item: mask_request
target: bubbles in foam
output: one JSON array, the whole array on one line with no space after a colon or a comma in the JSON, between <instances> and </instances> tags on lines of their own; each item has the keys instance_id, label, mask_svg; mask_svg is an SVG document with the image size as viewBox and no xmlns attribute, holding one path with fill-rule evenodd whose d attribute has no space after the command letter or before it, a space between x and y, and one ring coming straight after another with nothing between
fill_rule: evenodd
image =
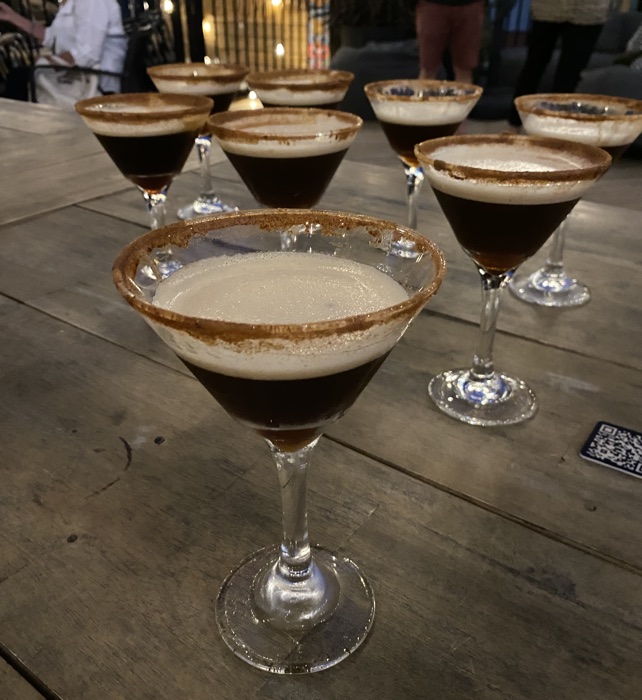
<instances>
[{"instance_id":1,"label":"bubbles in foam","mask_svg":"<svg viewBox=\"0 0 642 700\"><path fill-rule=\"evenodd\" d=\"M375 268L349 260L316 253L253 253L222 258L209 258L190 264L162 282L156 291L154 304L181 314L249 324L302 324L338 319L379 311L407 300L407 293L397 282ZM272 344L253 352L236 352L222 342L198 347L191 343L178 346L168 340L178 354L197 365L230 375L263 378L292 378L329 374L358 366L382 355L393 347L400 331L397 323L377 325L365 331L341 332L330 338L312 338L306 343L285 340L281 346Z\"/></svg>"},{"instance_id":2,"label":"bubbles in foam","mask_svg":"<svg viewBox=\"0 0 642 700\"><path fill-rule=\"evenodd\" d=\"M241 323L262 324L299 324L339 319L372 312L407 300L407 294L397 282L370 266L317 253L256 253L219 258L210 258L191 264L161 283L154 298L154 303L182 314Z\"/></svg>"}]
</instances>

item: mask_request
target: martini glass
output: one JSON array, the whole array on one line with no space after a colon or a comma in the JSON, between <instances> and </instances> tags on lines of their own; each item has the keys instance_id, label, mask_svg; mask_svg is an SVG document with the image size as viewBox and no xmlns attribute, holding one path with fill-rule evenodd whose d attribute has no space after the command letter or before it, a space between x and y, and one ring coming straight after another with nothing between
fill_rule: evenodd
<instances>
[{"instance_id":1,"label":"martini glass","mask_svg":"<svg viewBox=\"0 0 642 700\"><path fill-rule=\"evenodd\" d=\"M611 158L605 151L596 147L552 138L502 135L449 136L417 145L416 153L444 213L459 243L476 265L482 283L482 308L479 339L471 368L449 370L434 377L429 386L429 394L440 409L449 415L467 423L486 426L505 425L522 422L534 415L537 405L534 394L523 381L495 371L491 355L502 289L517 267L537 251L584 194L609 166Z\"/></svg>"},{"instance_id":2,"label":"martini glass","mask_svg":"<svg viewBox=\"0 0 642 700\"><path fill-rule=\"evenodd\" d=\"M599 146L608 152L615 163L626 149L642 132L642 101L609 96L577 94L537 94L516 98L516 105L527 133L535 135L558 137L571 141ZM563 255L565 240L565 221L554 233L544 267L530 275L526 274L515 276L509 284L510 291L520 299L526 302L549 307L574 307L589 303L590 292L587 286L567 274L564 268Z\"/></svg>"},{"instance_id":3,"label":"martini glass","mask_svg":"<svg viewBox=\"0 0 642 700\"><path fill-rule=\"evenodd\" d=\"M211 114L227 111L237 93L242 82L249 70L245 66L233 64L182 63L161 65L148 68L147 71L157 89L161 92L209 96L214 102ZM211 135L205 127L197 136L195 142L200 164L201 187L198 197L190 204L177 210L180 219L190 219L197 216L210 215L239 210L234 206L223 202L214 192L210 165Z\"/></svg>"},{"instance_id":4,"label":"martini glass","mask_svg":"<svg viewBox=\"0 0 642 700\"><path fill-rule=\"evenodd\" d=\"M320 200L363 122L357 115L335 111L312 108L266 108L214 116L208 121L213 135L252 194L258 202L269 207L306 208L313 206ZM281 235L282 251L290 250L296 246L297 232L284 230Z\"/></svg>"},{"instance_id":5,"label":"martini glass","mask_svg":"<svg viewBox=\"0 0 642 700\"><path fill-rule=\"evenodd\" d=\"M236 655L253 666L276 673L312 673L332 666L348 656L364 641L372 625L375 607L371 587L351 559L309 544L306 496L306 472L313 450L324 430L350 407L413 319L441 284L445 269L441 252L426 238L395 224L357 215L303 210L262 210L179 223L148 233L125 248L114 263L114 280L121 294L145 319L232 417L264 438L276 463L282 499L283 538L280 545L255 552L244 560L223 583L216 602L217 623L223 639ZM296 252L280 251L280 232L297 230L299 246ZM163 275L157 261L174 256L173 274ZM412 257L400 256L392 244L397 239L415 251Z\"/></svg>"},{"instance_id":6,"label":"martini glass","mask_svg":"<svg viewBox=\"0 0 642 700\"><path fill-rule=\"evenodd\" d=\"M212 100L204 96L148 93L105 95L87 99L76 103L75 108L124 176L138 186L146 202L152 230L165 224L167 191L175 176L180 173L188 157L195 138L205 123L212 107Z\"/></svg>"},{"instance_id":7,"label":"martini glass","mask_svg":"<svg viewBox=\"0 0 642 700\"><path fill-rule=\"evenodd\" d=\"M414 229L417 225L417 198L424 179L423 171L415 155L414 148L418 143L435 138L452 135L467 117L481 96L482 88L469 84L458 82L416 79L418 80L392 80L369 83L364 89L375 114L393 151L399 156L406 176L408 213L407 225Z\"/></svg>"},{"instance_id":8,"label":"martini glass","mask_svg":"<svg viewBox=\"0 0 642 700\"><path fill-rule=\"evenodd\" d=\"M337 110L355 76L351 73L346 71L317 69L288 69L256 72L250 73L247 78L248 85L257 95L264 107L312 107Z\"/></svg>"},{"instance_id":9,"label":"martini glass","mask_svg":"<svg viewBox=\"0 0 642 700\"><path fill-rule=\"evenodd\" d=\"M252 194L258 202L269 207L309 208L320 200L363 122L357 115L337 111L302 108L267 108L260 110L236 111L211 117L208 123L213 135Z\"/></svg>"}]
</instances>

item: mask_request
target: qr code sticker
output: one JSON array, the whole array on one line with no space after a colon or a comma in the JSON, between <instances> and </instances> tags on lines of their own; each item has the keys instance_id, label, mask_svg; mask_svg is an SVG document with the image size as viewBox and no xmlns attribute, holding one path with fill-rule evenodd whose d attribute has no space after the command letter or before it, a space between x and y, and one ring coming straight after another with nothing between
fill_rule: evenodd
<instances>
[{"instance_id":1,"label":"qr code sticker","mask_svg":"<svg viewBox=\"0 0 642 700\"><path fill-rule=\"evenodd\" d=\"M598 422L595 427L590 437L580 452L581 456L589 460L624 472L642 479L642 433L603 422Z\"/></svg>"}]
</instances>

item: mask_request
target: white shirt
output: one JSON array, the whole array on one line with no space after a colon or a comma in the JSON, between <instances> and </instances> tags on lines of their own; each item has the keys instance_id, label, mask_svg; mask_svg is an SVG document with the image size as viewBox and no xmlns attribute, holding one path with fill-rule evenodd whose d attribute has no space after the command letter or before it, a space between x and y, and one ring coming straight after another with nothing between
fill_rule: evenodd
<instances>
[{"instance_id":1,"label":"white shirt","mask_svg":"<svg viewBox=\"0 0 642 700\"><path fill-rule=\"evenodd\" d=\"M127 38L123 27L121 12L117 0L67 0L60 7L58 12L50 27L46 29L43 43L57 55L67 51L73 56L75 64L81 67L100 69L118 73L122 72L127 48ZM112 76L100 76L99 85L103 92L118 92L120 88L120 79Z\"/></svg>"}]
</instances>

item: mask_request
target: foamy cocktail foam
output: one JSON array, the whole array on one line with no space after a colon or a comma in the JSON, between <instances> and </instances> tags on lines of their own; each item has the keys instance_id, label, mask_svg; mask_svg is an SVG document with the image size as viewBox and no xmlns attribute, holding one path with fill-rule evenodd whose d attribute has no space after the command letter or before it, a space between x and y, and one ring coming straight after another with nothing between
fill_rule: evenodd
<instances>
[{"instance_id":1,"label":"foamy cocktail foam","mask_svg":"<svg viewBox=\"0 0 642 700\"><path fill-rule=\"evenodd\" d=\"M209 258L190 264L160 283L154 297L154 304L180 314L247 324L302 324L342 319L381 310L408 300L408 295L397 282L376 268L353 261L316 253L253 253L222 258ZM153 324L157 331L180 357L200 367L232 376L261 379L292 379L322 376L348 370L375 359L392 349L406 326L397 320L388 324L379 324L365 330L338 333L330 337L311 337L305 341L283 338L281 342L257 343L256 348L242 350L222 340L209 344L182 333Z\"/></svg>"},{"instance_id":2,"label":"foamy cocktail foam","mask_svg":"<svg viewBox=\"0 0 642 700\"><path fill-rule=\"evenodd\" d=\"M301 107L340 103L345 95L347 88L328 90L319 89L302 91L294 91L286 87L277 87L273 88L254 88L259 100L268 104L295 107Z\"/></svg>"},{"instance_id":3,"label":"foamy cocktail foam","mask_svg":"<svg viewBox=\"0 0 642 700\"><path fill-rule=\"evenodd\" d=\"M185 131L195 131L201 128L209 114L209 107L196 114L196 105L187 106L183 103L169 100L153 93L146 93L138 100L106 98L102 100L93 97L84 108L81 102L77 109L87 126L96 134L121 137L146 136L153 136L177 133ZM132 97L126 94L125 98Z\"/></svg>"},{"instance_id":4,"label":"foamy cocktail foam","mask_svg":"<svg viewBox=\"0 0 642 700\"><path fill-rule=\"evenodd\" d=\"M621 120L604 118L599 120L588 120L573 119L572 113L564 113L564 116L552 116L527 112L522 112L521 116L524 129L528 134L561 138L572 141L603 147L614 147L627 145L633 142L642 132L642 112L637 120Z\"/></svg>"},{"instance_id":5,"label":"foamy cocktail foam","mask_svg":"<svg viewBox=\"0 0 642 700\"><path fill-rule=\"evenodd\" d=\"M155 86L160 92L212 96L238 91L244 75L238 68L222 65L170 64L149 69L149 74Z\"/></svg>"},{"instance_id":6,"label":"foamy cocktail foam","mask_svg":"<svg viewBox=\"0 0 642 700\"><path fill-rule=\"evenodd\" d=\"M269 104L293 107L313 107L319 105L338 103L342 100L353 78L352 74L344 71L326 70L295 70L290 71L284 70L253 73L248 76L248 85L254 90L261 101Z\"/></svg>"},{"instance_id":7,"label":"foamy cocktail foam","mask_svg":"<svg viewBox=\"0 0 642 700\"><path fill-rule=\"evenodd\" d=\"M388 100L383 96L374 98L370 97L370 102L377 119L384 122L411 126L428 126L460 123L465 120L479 98L471 96L470 101L461 102L457 101L440 101L438 97L434 97L424 100L410 100L404 101Z\"/></svg>"},{"instance_id":8,"label":"foamy cocktail foam","mask_svg":"<svg viewBox=\"0 0 642 700\"><path fill-rule=\"evenodd\" d=\"M484 202L527 205L562 202L580 198L595 181L595 176L590 177L580 172L596 164L579 154L542 146L498 142L500 143L452 144L430 151L430 162L418 151L417 156L432 187L444 193L467 199ZM434 161L442 161L451 165L482 169L496 172L477 176L473 174L454 174L445 169L435 168ZM554 172L578 170L577 180L555 180ZM535 178L523 179L519 174L542 173L541 180Z\"/></svg>"},{"instance_id":9,"label":"foamy cocktail foam","mask_svg":"<svg viewBox=\"0 0 642 700\"><path fill-rule=\"evenodd\" d=\"M279 157L302 157L328 154L347 149L353 142L361 122L356 122L352 115L342 116L338 113L302 110L295 114L270 110L256 110L224 123L226 130L218 130L211 122L213 135L225 151L234 154L268 158Z\"/></svg>"}]
</instances>

